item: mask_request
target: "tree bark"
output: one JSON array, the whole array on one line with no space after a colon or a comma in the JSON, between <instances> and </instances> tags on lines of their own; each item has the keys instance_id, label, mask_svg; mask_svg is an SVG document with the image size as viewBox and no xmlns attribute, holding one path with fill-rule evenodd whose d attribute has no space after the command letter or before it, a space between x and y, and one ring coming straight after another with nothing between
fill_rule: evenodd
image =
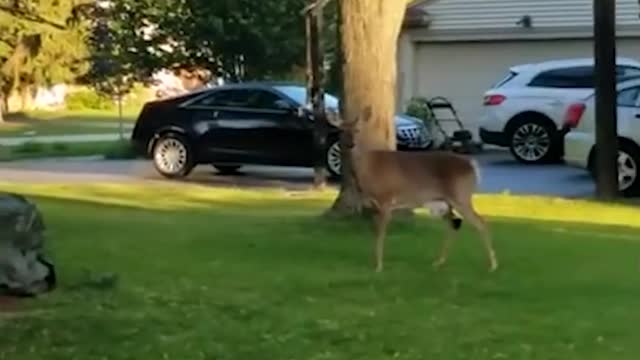
<instances>
[{"instance_id":1,"label":"tree bark","mask_svg":"<svg viewBox=\"0 0 640 360\"><path fill-rule=\"evenodd\" d=\"M341 108L343 122L353 124L367 108L372 112L368 120L356 125L358 130L355 137L343 131L343 143L342 181L340 193L329 212L345 215L361 213L364 208L358 189L351 162L351 140L369 149L396 149L396 141L394 121L395 109L397 67L396 62L397 42L408 1L368 0L342 0L338 9L339 29L342 53L343 85Z\"/></svg>"}]
</instances>

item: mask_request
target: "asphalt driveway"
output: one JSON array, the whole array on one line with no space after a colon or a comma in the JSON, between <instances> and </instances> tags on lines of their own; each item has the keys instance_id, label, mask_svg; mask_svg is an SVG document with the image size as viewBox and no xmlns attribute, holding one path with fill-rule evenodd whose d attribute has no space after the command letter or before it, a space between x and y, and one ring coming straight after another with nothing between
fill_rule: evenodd
<instances>
[{"instance_id":1,"label":"asphalt driveway","mask_svg":"<svg viewBox=\"0 0 640 360\"><path fill-rule=\"evenodd\" d=\"M482 175L481 192L497 193L507 191L514 194L536 194L569 197L587 197L594 193L594 183L586 172L580 169L574 169L561 164L557 165L523 165L515 162L507 152L498 150L490 150L476 157L481 164ZM109 161L92 158L83 159L61 159L37 160L6 163L0 163L0 181L28 181L63 182L76 181L84 182L101 181L168 181L157 175L149 161L138 160L132 161ZM197 168L186 181L214 185L247 186L272 186L299 189L309 188L312 180L312 170L305 168L289 168L258 166L248 166L242 169L242 174L230 176L218 175L212 167L203 165Z\"/></svg>"}]
</instances>

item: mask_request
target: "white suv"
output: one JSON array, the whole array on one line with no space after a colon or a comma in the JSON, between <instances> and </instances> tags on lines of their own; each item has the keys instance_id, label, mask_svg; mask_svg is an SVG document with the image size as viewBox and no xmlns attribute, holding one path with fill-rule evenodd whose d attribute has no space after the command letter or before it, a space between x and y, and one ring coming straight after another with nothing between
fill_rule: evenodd
<instances>
[{"instance_id":1,"label":"white suv","mask_svg":"<svg viewBox=\"0 0 640 360\"><path fill-rule=\"evenodd\" d=\"M580 58L549 61L533 64L518 65L511 68L508 75L484 94L484 111L480 119L479 136L484 143L508 148L516 159L524 163L540 163L556 161L563 157L563 138L567 131L563 126L566 104L572 100L584 98L593 92L594 82L594 58ZM617 58L617 78L640 75L640 62L626 58Z\"/></svg>"}]
</instances>

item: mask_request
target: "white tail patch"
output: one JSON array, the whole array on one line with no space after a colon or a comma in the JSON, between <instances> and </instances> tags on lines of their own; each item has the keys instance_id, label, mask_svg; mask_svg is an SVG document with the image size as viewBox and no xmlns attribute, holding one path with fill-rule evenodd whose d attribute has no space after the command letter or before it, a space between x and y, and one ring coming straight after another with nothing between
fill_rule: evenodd
<instances>
[{"instance_id":1,"label":"white tail patch","mask_svg":"<svg viewBox=\"0 0 640 360\"><path fill-rule=\"evenodd\" d=\"M444 217L449 211L450 213L450 208L449 204L443 201L433 201L425 204L425 208L429 210L429 214L434 217Z\"/></svg>"}]
</instances>

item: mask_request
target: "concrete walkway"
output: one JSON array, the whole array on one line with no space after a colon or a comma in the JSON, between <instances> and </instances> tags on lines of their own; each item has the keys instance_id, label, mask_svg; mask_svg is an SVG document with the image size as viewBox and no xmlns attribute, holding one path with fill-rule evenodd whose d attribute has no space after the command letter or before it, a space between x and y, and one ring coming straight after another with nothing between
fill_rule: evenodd
<instances>
[{"instance_id":1,"label":"concrete walkway","mask_svg":"<svg viewBox=\"0 0 640 360\"><path fill-rule=\"evenodd\" d=\"M19 137L0 137L0 146L18 146L27 143L41 143L45 144L56 143L67 143L90 142L97 142L114 141L119 140L120 136L118 133L111 133L109 134L87 134L65 135L51 135ZM123 135L125 140L130 139L131 134L129 131L125 131Z\"/></svg>"}]
</instances>

